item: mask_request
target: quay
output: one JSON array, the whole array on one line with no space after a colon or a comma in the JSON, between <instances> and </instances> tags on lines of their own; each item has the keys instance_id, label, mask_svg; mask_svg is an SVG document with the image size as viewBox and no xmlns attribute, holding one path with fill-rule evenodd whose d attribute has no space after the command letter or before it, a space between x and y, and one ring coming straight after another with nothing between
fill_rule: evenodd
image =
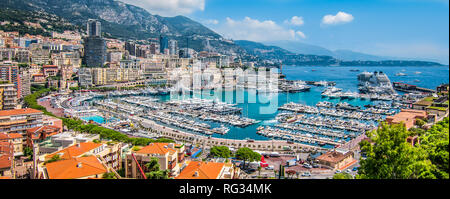
<instances>
[{"instance_id":1,"label":"quay","mask_svg":"<svg viewBox=\"0 0 450 199\"><path fill-rule=\"evenodd\" d=\"M166 138L173 139L177 141L188 143L206 148L220 145L223 146L227 146L231 148L238 148L247 147L253 150L278 151L284 151L284 147L289 146L292 150L297 151L308 152L319 151L323 152L327 150L317 146L313 146L305 144L295 143L290 144L286 141L275 140L263 141L257 141L250 142L246 140L237 140L218 138L201 136L179 131L177 130L160 125L155 122L141 117L131 116L130 119L139 123L146 129L152 129L156 131L160 132L160 136Z\"/></svg>"},{"instance_id":2,"label":"quay","mask_svg":"<svg viewBox=\"0 0 450 199\"><path fill-rule=\"evenodd\" d=\"M415 85L412 85L399 82L394 82L393 85L394 89L398 91L405 92L418 92L431 93L435 93L436 91L432 89L422 88Z\"/></svg>"}]
</instances>

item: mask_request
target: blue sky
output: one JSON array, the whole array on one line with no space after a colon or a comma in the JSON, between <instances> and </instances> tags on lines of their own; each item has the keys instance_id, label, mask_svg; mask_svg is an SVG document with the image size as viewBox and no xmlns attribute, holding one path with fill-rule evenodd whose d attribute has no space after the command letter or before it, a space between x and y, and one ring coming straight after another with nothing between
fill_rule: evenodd
<instances>
[{"instance_id":1,"label":"blue sky","mask_svg":"<svg viewBox=\"0 0 450 199\"><path fill-rule=\"evenodd\" d=\"M378 55L397 57L416 58L437 60L445 64L449 64L449 0L443 0L163 0L124 0L125 2L141 6L153 13L165 16L184 15L202 23L227 38L251 40L261 42L287 40L298 41L309 44L318 45L332 50L343 49Z\"/></svg>"}]
</instances>

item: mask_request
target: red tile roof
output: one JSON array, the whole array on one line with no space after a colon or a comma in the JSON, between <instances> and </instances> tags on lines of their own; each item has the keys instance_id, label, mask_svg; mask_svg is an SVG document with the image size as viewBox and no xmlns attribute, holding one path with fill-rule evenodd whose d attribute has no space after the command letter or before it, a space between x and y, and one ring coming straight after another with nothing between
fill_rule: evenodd
<instances>
[{"instance_id":1,"label":"red tile roof","mask_svg":"<svg viewBox=\"0 0 450 199\"><path fill-rule=\"evenodd\" d=\"M35 127L30 129L27 129L27 133L31 133L32 137L32 139L39 139L41 134L44 133L46 134L45 138L46 137L52 136L57 134L60 132L60 128L56 126L43 126L39 127Z\"/></svg>"},{"instance_id":2,"label":"red tile roof","mask_svg":"<svg viewBox=\"0 0 450 199\"><path fill-rule=\"evenodd\" d=\"M168 143L151 143L151 144L147 146L136 152L138 154L155 154L164 155L168 153L169 152L176 152L176 150L171 148L170 148Z\"/></svg>"},{"instance_id":3,"label":"red tile roof","mask_svg":"<svg viewBox=\"0 0 450 199\"><path fill-rule=\"evenodd\" d=\"M175 178L178 179L218 179L221 172L225 165L225 163L205 162L192 161L187 167L183 169L183 171Z\"/></svg>"},{"instance_id":4,"label":"red tile roof","mask_svg":"<svg viewBox=\"0 0 450 199\"><path fill-rule=\"evenodd\" d=\"M47 161L48 160L52 158L53 156L61 154L60 157L60 158L65 160L70 159L81 156L86 153L103 145L104 144L99 143L88 142L84 143L81 143L73 145L64 149L48 155L44 157Z\"/></svg>"},{"instance_id":5,"label":"red tile roof","mask_svg":"<svg viewBox=\"0 0 450 199\"><path fill-rule=\"evenodd\" d=\"M23 136L21 134L17 133L0 133L0 141L2 140L6 140L19 138L23 138Z\"/></svg>"},{"instance_id":6,"label":"red tile roof","mask_svg":"<svg viewBox=\"0 0 450 199\"><path fill-rule=\"evenodd\" d=\"M97 175L101 175L108 172L106 168L102 164L95 156L87 156L89 157L71 158L73 159L64 160L46 164L45 166L47 170L49 180L50 179L76 179L91 176Z\"/></svg>"},{"instance_id":7,"label":"red tile roof","mask_svg":"<svg viewBox=\"0 0 450 199\"><path fill-rule=\"evenodd\" d=\"M26 109L18 109L8 110L4 110L0 111L0 116L8 116L19 115L32 114L39 113L43 113L43 112L38 110L29 108L24 108Z\"/></svg>"}]
</instances>

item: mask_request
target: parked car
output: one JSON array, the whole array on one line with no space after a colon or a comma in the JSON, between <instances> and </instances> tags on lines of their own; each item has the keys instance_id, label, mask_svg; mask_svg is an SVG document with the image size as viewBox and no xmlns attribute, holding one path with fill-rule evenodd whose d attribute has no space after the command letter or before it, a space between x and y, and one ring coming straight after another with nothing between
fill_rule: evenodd
<instances>
[{"instance_id":1,"label":"parked car","mask_svg":"<svg viewBox=\"0 0 450 199\"><path fill-rule=\"evenodd\" d=\"M344 172L349 173L351 173L351 171L352 170L348 169Z\"/></svg>"},{"instance_id":2,"label":"parked car","mask_svg":"<svg viewBox=\"0 0 450 199\"><path fill-rule=\"evenodd\" d=\"M304 177L311 177L311 173L309 172L305 172L301 175Z\"/></svg>"},{"instance_id":3,"label":"parked car","mask_svg":"<svg viewBox=\"0 0 450 199\"><path fill-rule=\"evenodd\" d=\"M306 163L302 165L304 166L302 167L309 169L314 168L312 166Z\"/></svg>"},{"instance_id":4,"label":"parked car","mask_svg":"<svg viewBox=\"0 0 450 199\"><path fill-rule=\"evenodd\" d=\"M336 174L341 173L343 172L340 170L336 170L335 172Z\"/></svg>"},{"instance_id":5,"label":"parked car","mask_svg":"<svg viewBox=\"0 0 450 199\"><path fill-rule=\"evenodd\" d=\"M313 168L318 168L321 167L317 164L313 164Z\"/></svg>"},{"instance_id":6,"label":"parked car","mask_svg":"<svg viewBox=\"0 0 450 199\"><path fill-rule=\"evenodd\" d=\"M355 167L351 170L355 171L358 171L358 167Z\"/></svg>"},{"instance_id":7,"label":"parked car","mask_svg":"<svg viewBox=\"0 0 450 199\"><path fill-rule=\"evenodd\" d=\"M274 170L274 166L269 166L264 169L268 170Z\"/></svg>"}]
</instances>

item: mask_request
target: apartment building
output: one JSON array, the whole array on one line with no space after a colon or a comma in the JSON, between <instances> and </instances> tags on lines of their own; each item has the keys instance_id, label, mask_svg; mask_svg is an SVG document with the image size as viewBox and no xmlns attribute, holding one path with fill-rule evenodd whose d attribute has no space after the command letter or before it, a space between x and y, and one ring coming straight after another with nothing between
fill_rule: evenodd
<instances>
[{"instance_id":1,"label":"apartment building","mask_svg":"<svg viewBox=\"0 0 450 199\"><path fill-rule=\"evenodd\" d=\"M59 70L58 66L54 65L44 65L43 68L43 73L46 78L52 76L56 76L58 74Z\"/></svg>"},{"instance_id":2,"label":"apartment building","mask_svg":"<svg viewBox=\"0 0 450 199\"><path fill-rule=\"evenodd\" d=\"M31 73L27 70L23 70L20 72L21 86L21 94L20 98L24 98L26 96L31 94Z\"/></svg>"},{"instance_id":3,"label":"apartment building","mask_svg":"<svg viewBox=\"0 0 450 199\"><path fill-rule=\"evenodd\" d=\"M139 170L137 163L142 167L143 171L147 172L145 165L150 162L152 158L157 158L160 165L160 170L169 170L169 176L176 176L179 174L180 170L184 163L185 146L177 144L169 143L152 143L145 147L134 153L130 152L126 155L125 162L125 177L129 178L133 178L142 179L143 177ZM135 161L133 157L133 153L137 160Z\"/></svg>"},{"instance_id":4,"label":"apartment building","mask_svg":"<svg viewBox=\"0 0 450 199\"><path fill-rule=\"evenodd\" d=\"M19 156L23 155L23 137L21 134L15 133L8 133L10 134L4 133L0 133L0 142L8 142L13 144L13 148L14 156Z\"/></svg>"},{"instance_id":5,"label":"apartment building","mask_svg":"<svg viewBox=\"0 0 450 199\"><path fill-rule=\"evenodd\" d=\"M14 161L13 152L14 148L12 143L8 142L0 142L0 179L2 178L6 178L6 179L10 178L14 178L14 171L13 173L14 165Z\"/></svg>"},{"instance_id":6,"label":"apartment building","mask_svg":"<svg viewBox=\"0 0 450 199\"><path fill-rule=\"evenodd\" d=\"M138 69L126 68L92 68L92 74L93 84L98 85L105 85L112 84L120 82L124 82L133 81L140 79L140 70Z\"/></svg>"},{"instance_id":7,"label":"apartment building","mask_svg":"<svg viewBox=\"0 0 450 199\"><path fill-rule=\"evenodd\" d=\"M97 142L99 143L91 142L84 142L82 143L77 143L56 152L44 156L44 161L47 161L51 159L55 156L58 155L60 159L64 160L68 160L70 159L83 157L92 155L99 158L102 162L102 163L106 165L110 168L117 170L121 168L121 143L113 142Z\"/></svg>"},{"instance_id":8,"label":"apartment building","mask_svg":"<svg viewBox=\"0 0 450 199\"><path fill-rule=\"evenodd\" d=\"M6 83L0 83L0 110L8 110L15 109L17 106L17 92L14 86L14 84Z\"/></svg>"},{"instance_id":9,"label":"apartment building","mask_svg":"<svg viewBox=\"0 0 450 199\"><path fill-rule=\"evenodd\" d=\"M27 130L35 127L42 126L43 112L35 109L26 108L24 109L4 110L0 111L0 132L9 133L17 133L25 135Z\"/></svg>"},{"instance_id":10,"label":"apartment building","mask_svg":"<svg viewBox=\"0 0 450 199\"><path fill-rule=\"evenodd\" d=\"M0 81L7 81L13 84L14 84L14 88L16 89L17 94L17 98L19 98L21 97L22 85L18 64L17 62L0 62Z\"/></svg>"}]
</instances>

